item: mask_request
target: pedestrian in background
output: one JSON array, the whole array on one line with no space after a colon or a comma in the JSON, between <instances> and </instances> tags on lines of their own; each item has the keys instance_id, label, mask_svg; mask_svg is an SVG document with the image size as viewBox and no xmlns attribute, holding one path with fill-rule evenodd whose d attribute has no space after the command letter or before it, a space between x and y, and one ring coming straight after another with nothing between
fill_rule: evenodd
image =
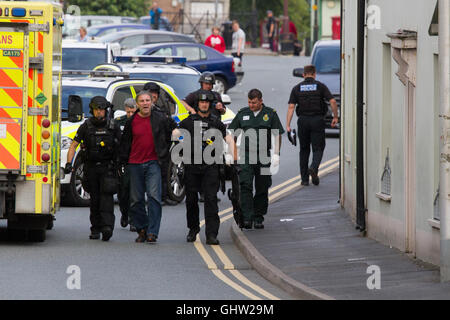
<instances>
[{"instance_id":1,"label":"pedestrian in background","mask_svg":"<svg viewBox=\"0 0 450 320\"><path fill-rule=\"evenodd\" d=\"M127 164L130 176L130 204L129 213L138 233L137 243L146 242L155 243L158 237L162 213L161 204L161 162L169 161L171 140L171 132L176 126L175 122L164 113L155 108L152 109L152 101L151 94L147 91L140 91L136 97L138 111L126 122L120 144L119 159L121 164ZM147 195L147 203L145 200Z\"/></svg>"},{"instance_id":2,"label":"pedestrian in background","mask_svg":"<svg viewBox=\"0 0 450 320\"><path fill-rule=\"evenodd\" d=\"M236 19L232 23L233 34L232 37L232 56L240 59L240 66L242 63L242 59L245 49L246 36L244 31L240 28L239 23Z\"/></svg>"},{"instance_id":3,"label":"pedestrian in background","mask_svg":"<svg viewBox=\"0 0 450 320\"><path fill-rule=\"evenodd\" d=\"M313 185L319 185L318 169L320 165L325 147L325 121L324 117L328 109L325 100L329 101L333 114L333 119L331 125L334 128L338 123L338 109L336 101L326 85L316 80L316 69L314 65L305 65L303 75L304 81L297 85L292 89L290 97L286 125L289 133L291 130L290 123L295 109L298 119L298 133L300 144L300 151L299 155L300 163L301 184L305 186L309 185L309 178L311 175ZM311 166L309 166L309 158L312 146L313 156Z\"/></svg>"},{"instance_id":4,"label":"pedestrian in background","mask_svg":"<svg viewBox=\"0 0 450 320\"><path fill-rule=\"evenodd\" d=\"M274 51L274 41L275 25L275 21L273 16L273 12L270 10L268 10L267 13L267 17L266 30L268 35L268 39L271 52L272 51Z\"/></svg>"},{"instance_id":5,"label":"pedestrian in background","mask_svg":"<svg viewBox=\"0 0 450 320\"><path fill-rule=\"evenodd\" d=\"M263 229L264 216L267 212L268 206L268 190L272 183L270 172L270 166L278 167L280 159L281 138L284 130L277 114L275 110L264 105L261 91L257 89L251 89L248 94L248 107L240 109L228 128L232 130L243 129L243 134L239 150L240 166L241 170L239 174L240 188L240 197L243 220L243 228L248 229ZM270 163L263 163L261 156L270 158ZM265 130L267 142L260 140L264 135ZM257 141L249 141L252 136L256 137ZM275 145L272 146L272 134L275 139ZM255 187L255 193L253 196L253 184ZM272 148L272 155L269 153Z\"/></svg>"},{"instance_id":6,"label":"pedestrian in background","mask_svg":"<svg viewBox=\"0 0 450 320\"><path fill-rule=\"evenodd\" d=\"M149 12L150 18L151 18L150 21L152 29L157 30L159 30L160 18L163 11L158 5L157 2L153 2L152 6Z\"/></svg>"},{"instance_id":7,"label":"pedestrian in background","mask_svg":"<svg viewBox=\"0 0 450 320\"><path fill-rule=\"evenodd\" d=\"M212 33L205 41L205 45L215 49L216 50L222 53L224 53L225 49L226 49L225 42L224 38L220 35L220 31L219 27L216 26L212 28Z\"/></svg>"},{"instance_id":8,"label":"pedestrian in background","mask_svg":"<svg viewBox=\"0 0 450 320\"><path fill-rule=\"evenodd\" d=\"M119 183L118 198L120 210L122 215L120 222L122 227L125 228L129 223L130 227L130 231L135 232L136 230L132 222L131 217L129 214L129 209L130 203L129 199L130 179L129 172L127 167L128 166L124 165L119 167ZM129 98L124 101L124 108L127 115L114 119L115 123L121 132L123 132L127 119L131 118L137 109L136 102L133 98Z\"/></svg>"},{"instance_id":9,"label":"pedestrian in background","mask_svg":"<svg viewBox=\"0 0 450 320\"><path fill-rule=\"evenodd\" d=\"M79 32L79 36L77 37L77 41L80 42L87 42L88 40L87 31L85 27L80 27Z\"/></svg>"}]
</instances>

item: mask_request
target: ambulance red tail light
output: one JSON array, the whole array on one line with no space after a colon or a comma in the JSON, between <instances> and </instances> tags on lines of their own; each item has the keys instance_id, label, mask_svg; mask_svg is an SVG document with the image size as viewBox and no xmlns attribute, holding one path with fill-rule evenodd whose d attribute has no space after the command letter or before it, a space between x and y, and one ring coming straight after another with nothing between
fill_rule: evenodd
<instances>
[{"instance_id":1,"label":"ambulance red tail light","mask_svg":"<svg viewBox=\"0 0 450 320\"><path fill-rule=\"evenodd\" d=\"M50 160L50 155L46 153L43 153L41 159L42 157L42 161L47 162Z\"/></svg>"}]
</instances>

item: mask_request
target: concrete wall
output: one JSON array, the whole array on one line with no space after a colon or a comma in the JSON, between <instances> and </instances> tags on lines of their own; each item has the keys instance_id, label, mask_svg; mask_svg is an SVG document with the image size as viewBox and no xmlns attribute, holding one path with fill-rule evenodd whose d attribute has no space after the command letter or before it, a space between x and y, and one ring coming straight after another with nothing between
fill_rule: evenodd
<instances>
[{"instance_id":1,"label":"concrete wall","mask_svg":"<svg viewBox=\"0 0 450 320\"><path fill-rule=\"evenodd\" d=\"M429 36L428 31L437 0L368 0L368 6L376 5L380 10L380 29L367 30L365 80L365 175L368 236L404 251L410 251L420 259L438 265L439 263L439 230L432 227L429 221L433 216L435 211L434 202L439 181L439 128L438 115L439 111L438 68L438 38ZM342 190L343 204L350 216L355 219L356 185L356 60L357 0L343 0L344 11L343 24L343 47L342 130ZM415 106L411 107L407 101L406 88L397 75L400 66L393 58L392 40L387 34L396 32L400 29L417 32L417 50L415 54L416 60L410 67L415 70L415 92L410 98L415 98ZM388 149L391 172L391 202L381 200L377 195L381 190L381 181ZM408 216L413 217L408 222Z\"/></svg>"}]
</instances>

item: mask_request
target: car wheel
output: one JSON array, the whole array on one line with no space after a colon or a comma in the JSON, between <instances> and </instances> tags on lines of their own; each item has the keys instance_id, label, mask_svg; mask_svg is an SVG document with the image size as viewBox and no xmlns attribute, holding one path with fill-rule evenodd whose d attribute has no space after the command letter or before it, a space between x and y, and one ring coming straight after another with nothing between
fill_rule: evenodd
<instances>
[{"instance_id":1,"label":"car wheel","mask_svg":"<svg viewBox=\"0 0 450 320\"><path fill-rule=\"evenodd\" d=\"M65 203L71 206L84 207L89 206L90 202L90 195L84 190L82 185L83 171L83 164L78 157L75 162L74 169L71 176L70 184L67 191L65 195Z\"/></svg>"},{"instance_id":2,"label":"car wheel","mask_svg":"<svg viewBox=\"0 0 450 320\"><path fill-rule=\"evenodd\" d=\"M213 91L215 91L219 93L220 94L224 94L226 93L228 89L227 86L227 82L223 78L216 76L215 83L213 87Z\"/></svg>"},{"instance_id":3,"label":"car wheel","mask_svg":"<svg viewBox=\"0 0 450 320\"><path fill-rule=\"evenodd\" d=\"M185 193L185 187L183 182L184 174L184 164L182 163L177 165L170 161L167 178L168 180L168 197L172 200L178 202L184 201Z\"/></svg>"}]
</instances>

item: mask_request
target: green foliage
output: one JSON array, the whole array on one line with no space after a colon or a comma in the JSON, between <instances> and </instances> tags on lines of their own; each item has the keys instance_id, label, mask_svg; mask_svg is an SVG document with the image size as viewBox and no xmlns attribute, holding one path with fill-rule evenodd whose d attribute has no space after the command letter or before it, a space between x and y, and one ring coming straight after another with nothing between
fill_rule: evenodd
<instances>
[{"instance_id":1,"label":"green foliage","mask_svg":"<svg viewBox=\"0 0 450 320\"><path fill-rule=\"evenodd\" d=\"M138 17L143 16L148 14L149 7L146 0L134 0L130 1L114 0L70 0L69 4L67 0L65 3L65 6L72 5L78 5L81 11L81 15L100 15L123 16L131 16Z\"/></svg>"},{"instance_id":2,"label":"green foliage","mask_svg":"<svg viewBox=\"0 0 450 320\"><path fill-rule=\"evenodd\" d=\"M290 20L296 25L300 40L302 40L310 35L310 7L307 0L289 0L288 5L288 11ZM283 15L283 0L255 0L256 8L258 15L258 21L261 21L265 19L267 10L273 10L274 17L278 18ZM252 12L252 0L231 0L230 11L232 15L237 15L237 13Z\"/></svg>"}]
</instances>

